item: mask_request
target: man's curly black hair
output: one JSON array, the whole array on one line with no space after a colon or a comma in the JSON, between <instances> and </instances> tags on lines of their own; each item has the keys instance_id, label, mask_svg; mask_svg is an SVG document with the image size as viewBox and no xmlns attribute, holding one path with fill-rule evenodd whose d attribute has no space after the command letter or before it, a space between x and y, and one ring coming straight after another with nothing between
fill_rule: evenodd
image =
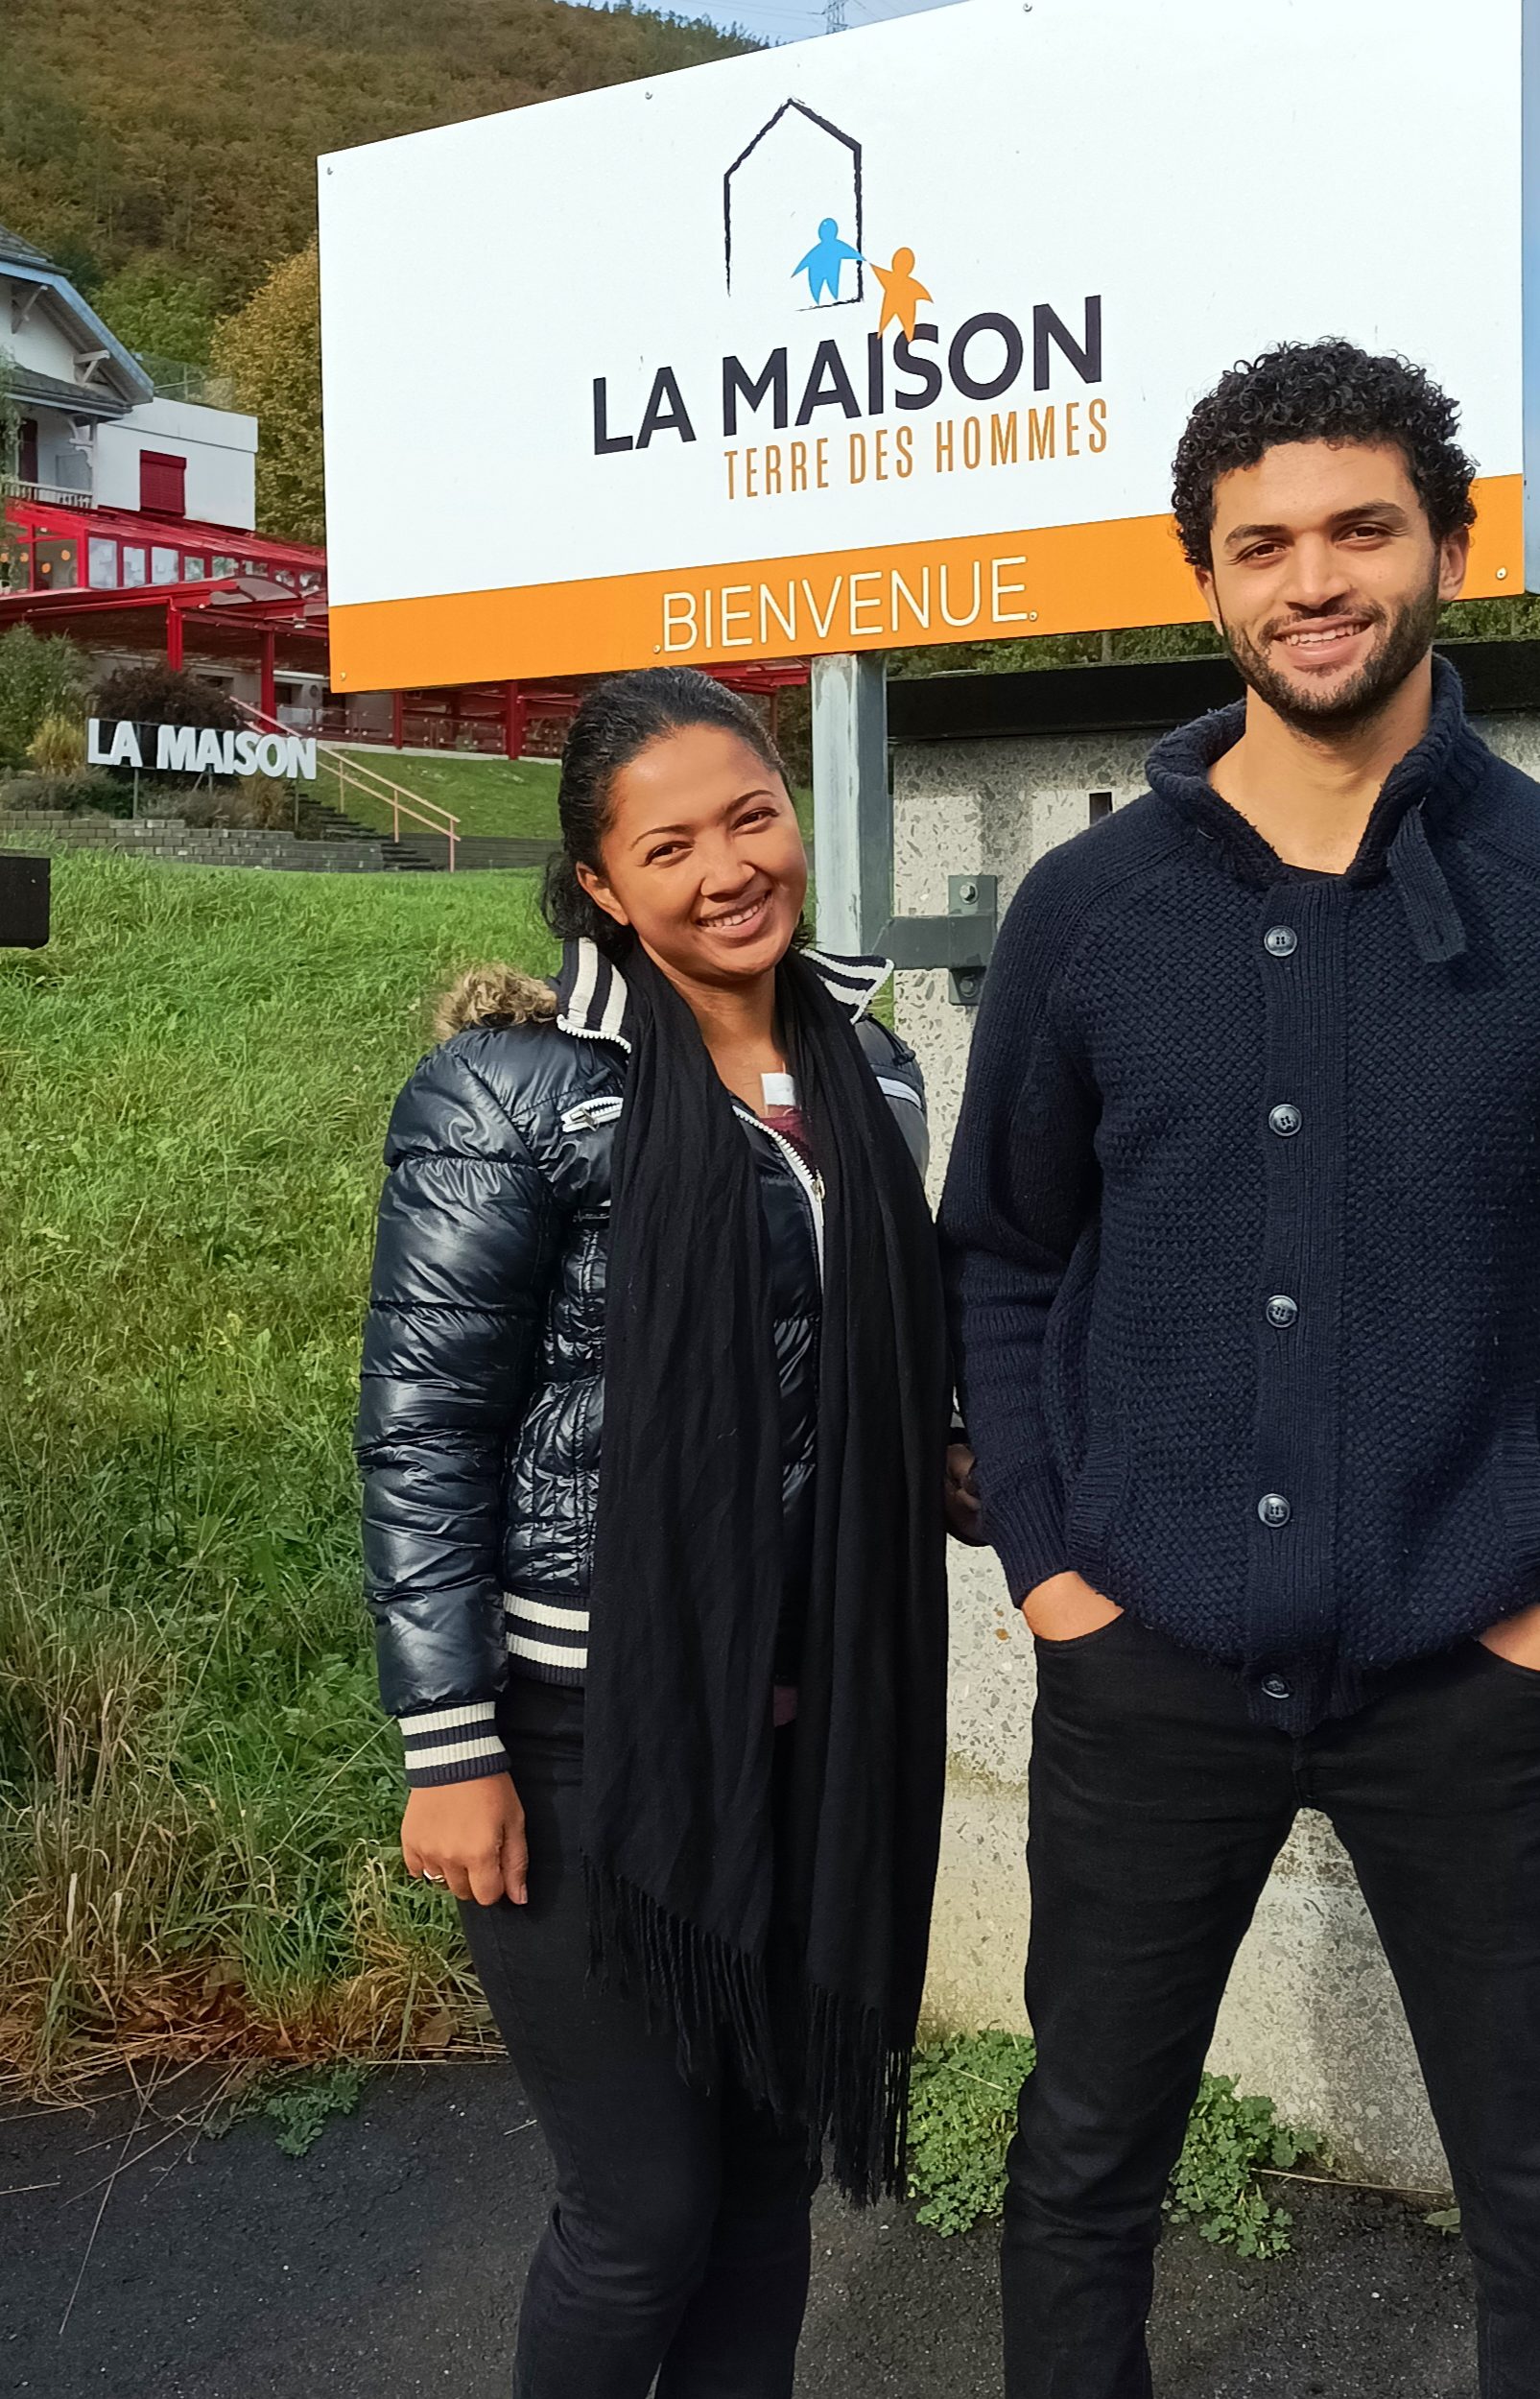
<instances>
[{"instance_id":1,"label":"man's curly black hair","mask_svg":"<svg viewBox=\"0 0 1540 2399\"><path fill-rule=\"evenodd\" d=\"M1423 369L1398 355L1374 356L1342 339L1286 344L1228 370L1192 412L1174 459L1173 506L1185 556L1194 566L1210 566L1215 487L1222 474L1254 464L1274 446L1294 441L1394 443L1400 447L1436 539L1475 521L1470 490L1476 467L1455 439L1459 416L1456 405Z\"/></svg>"}]
</instances>

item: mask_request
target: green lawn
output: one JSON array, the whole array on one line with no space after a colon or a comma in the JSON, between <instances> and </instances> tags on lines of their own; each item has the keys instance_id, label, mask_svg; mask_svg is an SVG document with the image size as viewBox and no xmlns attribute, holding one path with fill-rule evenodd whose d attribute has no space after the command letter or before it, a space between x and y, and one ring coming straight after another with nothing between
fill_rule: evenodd
<instances>
[{"instance_id":1,"label":"green lawn","mask_svg":"<svg viewBox=\"0 0 1540 2399\"><path fill-rule=\"evenodd\" d=\"M559 769L555 761L524 760L515 764L503 759L457 755L426 757L401 756L384 748L359 748L346 753L378 773L458 816L462 834L557 839L557 790ZM351 786L345 801L347 812L363 822L387 822L389 809L375 810ZM335 796L335 778L322 766L316 790L330 802Z\"/></svg>"},{"instance_id":2,"label":"green lawn","mask_svg":"<svg viewBox=\"0 0 1540 2399\"><path fill-rule=\"evenodd\" d=\"M462 835L513 835L522 838L559 838L556 796L560 769L556 761L525 760L516 764L494 758L398 756L390 750L359 747L346 753L401 786L457 814ZM795 787L793 796L806 839L812 843L813 797L810 788ZM388 823L389 809L377 813L353 791L346 800L347 811L362 821ZM316 790L329 801L335 796L335 779L323 767Z\"/></svg>"},{"instance_id":3,"label":"green lawn","mask_svg":"<svg viewBox=\"0 0 1540 2399\"><path fill-rule=\"evenodd\" d=\"M529 875L329 878L198 870L87 855L55 860L55 939L38 955L0 953L0 1385L8 1397L0 1447L0 2059L36 2077L79 2055L82 2041L206 2025L206 2037L305 2051L442 2036L459 2003L444 1910L390 1864L399 1797L394 1738L378 1719L358 1585L355 1486L347 1443L381 1143L391 1096L424 1046L423 997L462 963L495 957L542 967L552 960Z\"/></svg>"}]
</instances>

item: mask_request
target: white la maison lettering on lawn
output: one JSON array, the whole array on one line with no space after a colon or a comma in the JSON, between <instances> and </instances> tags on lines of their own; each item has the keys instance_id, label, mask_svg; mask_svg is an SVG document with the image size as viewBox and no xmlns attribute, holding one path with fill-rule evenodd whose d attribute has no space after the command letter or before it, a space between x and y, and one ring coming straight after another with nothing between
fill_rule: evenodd
<instances>
[{"instance_id":1,"label":"white la maison lettering on lawn","mask_svg":"<svg viewBox=\"0 0 1540 2399\"><path fill-rule=\"evenodd\" d=\"M317 779L317 743L314 737L184 725L109 722L92 718L88 726L88 764L100 766L124 766L159 772L242 775L259 773L277 779Z\"/></svg>"}]
</instances>

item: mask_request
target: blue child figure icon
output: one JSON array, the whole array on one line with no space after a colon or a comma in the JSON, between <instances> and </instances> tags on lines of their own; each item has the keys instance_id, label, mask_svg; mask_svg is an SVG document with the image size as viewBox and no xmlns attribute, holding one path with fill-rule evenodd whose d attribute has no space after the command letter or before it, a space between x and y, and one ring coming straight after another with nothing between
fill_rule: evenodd
<instances>
[{"instance_id":1,"label":"blue child figure icon","mask_svg":"<svg viewBox=\"0 0 1540 2399\"><path fill-rule=\"evenodd\" d=\"M838 223L834 218L826 218L819 223L817 241L794 271L794 278L806 273L813 301L817 305L827 298L839 301L841 268L846 263L859 263L862 254L841 238Z\"/></svg>"}]
</instances>

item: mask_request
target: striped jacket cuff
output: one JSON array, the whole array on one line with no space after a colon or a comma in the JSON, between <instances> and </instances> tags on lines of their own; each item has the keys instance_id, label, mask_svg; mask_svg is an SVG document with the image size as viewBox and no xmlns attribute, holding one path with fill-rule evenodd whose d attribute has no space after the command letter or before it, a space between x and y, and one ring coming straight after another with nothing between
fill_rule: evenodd
<instances>
[{"instance_id":1,"label":"striped jacket cuff","mask_svg":"<svg viewBox=\"0 0 1540 2399\"><path fill-rule=\"evenodd\" d=\"M590 1612L578 1603L550 1603L512 1594L504 1594L507 1648L515 1672L531 1673L538 1678L557 1682L580 1683L586 1672Z\"/></svg>"},{"instance_id":2,"label":"striped jacket cuff","mask_svg":"<svg viewBox=\"0 0 1540 2399\"><path fill-rule=\"evenodd\" d=\"M496 1728L494 1701L487 1699L400 1718L407 1782L413 1788L439 1786L510 1770L507 1754Z\"/></svg>"}]
</instances>

